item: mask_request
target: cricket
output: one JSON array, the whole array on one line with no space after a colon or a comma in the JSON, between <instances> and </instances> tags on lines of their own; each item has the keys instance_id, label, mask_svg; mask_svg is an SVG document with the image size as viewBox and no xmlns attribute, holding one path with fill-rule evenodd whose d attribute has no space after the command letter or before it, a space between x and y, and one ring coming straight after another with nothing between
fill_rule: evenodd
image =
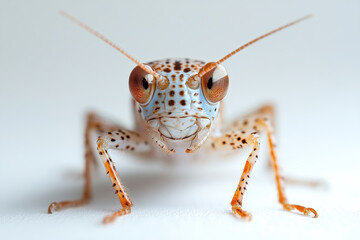
<instances>
[{"instance_id":1,"label":"cricket","mask_svg":"<svg viewBox=\"0 0 360 240\"><path fill-rule=\"evenodd\" d=\"M232 213L241 219L250 221L252 217L251 213L243 210L243 198L254 166L257 161L260 148L260 137L265 135L269 148L272 168L275 173L275 179L279 202L285 211L297 211L306 216L317 218L318 214L315 209L296 204L289 203L284 192L284 180L280 172L276 152L274 121L274 109L272 105L266 105L257 109L241 118L230 121L226 121L223 116L223 101L229 87L229 78L226 70L221 64L240 51L266 37L311 17L311 14L275 29L241 46L217 61L208 62L186 58L171 58L143 63L137 60L104 36L62 10L60 14L99 38L124 55L136 64L129 77L129 87L133 100L133 111L137 129L129 130L111 122L95 113L88 113L85 131L85 181L82 198L77 200L56 202L51 203L48 208L48 213L71 207L76 207L88 204L92 197L91 176L91 170L99 156L112 183L114 189L120 201L121 208L104 217L103 223L113 222L117 217L130 214L133 204L119 176L108 150L120 150L130 154L139 153L147 153L145 157L156 153L159 158L167 159L171 155L181 158L184 154L195 157L204 154L237 153L246 149L250 151L231 202ZM97 134L96 150L92 147L95 143L91 143L91 134Z\"/></svg>"}]
</instances>

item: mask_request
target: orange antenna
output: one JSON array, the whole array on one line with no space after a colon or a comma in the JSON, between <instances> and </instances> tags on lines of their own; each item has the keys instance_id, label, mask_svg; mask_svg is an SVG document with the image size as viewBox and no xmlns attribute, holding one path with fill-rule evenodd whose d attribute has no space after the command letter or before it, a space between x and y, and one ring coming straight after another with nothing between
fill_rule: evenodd
<instances>
[{"instance_id":1,"label":"orange antenna","mask_svg":"<svg viewBox=\"0 0 360 240\"><path fill-rule=\"evenodd\" d=\"M60 14L67 18L78 25L96 36L117 50L134 62L145 71L153 76L158 79L162 77L157 73L153 71L148 68L143 64L119 47L114 43L101 34L91 28L77 19L72 16L64 11L60 11Z\"/></svg>"},{"instance_id":2,"label":"orange antenna","mask_svg":"<svg viewBox=\"0 0 360 240\"><path fill-rule=\"evenodd\" d=\"M313 15L309 14L301 18L282 26L276 29L258 37L247 43L241 46L216 62L216 64L209 64L206 69L201 69L198 75L200 77L201 77L206 73L210 71L214 68L215 68L217 64L219 64L223 62L240 51L253 44L258 41L271 35L277 32L293 25L299 22L309 18Z\"/></svg>"}]
</instances>

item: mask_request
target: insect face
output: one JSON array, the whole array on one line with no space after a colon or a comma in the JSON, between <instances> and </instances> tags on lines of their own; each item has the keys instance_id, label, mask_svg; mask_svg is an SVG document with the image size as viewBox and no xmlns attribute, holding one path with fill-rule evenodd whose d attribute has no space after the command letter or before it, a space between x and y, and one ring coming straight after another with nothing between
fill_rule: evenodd
<instances>
[{"instance_id":1,"label":"insect face","mask_svg":"<svg viewBox=\"0 0 360 240\"><path fill-rule=\"evenodd\" d=\"M162 79L155 79L149 74L137 66L131 74L129 80L130 90L134 98L138 104L138 108L142 118L147 124L151 131L160 133L161 137L166 140L187 140L203 142L207 137L213 124L217 119L219 108L219 102L223 99L226 94L228 83L228 78L225 70L220 64L199 78L198 74L202 68L208 66L202 61L186 59L168 59L148 63L147 66L160 75Z\"/></svg>"}]
</instances>

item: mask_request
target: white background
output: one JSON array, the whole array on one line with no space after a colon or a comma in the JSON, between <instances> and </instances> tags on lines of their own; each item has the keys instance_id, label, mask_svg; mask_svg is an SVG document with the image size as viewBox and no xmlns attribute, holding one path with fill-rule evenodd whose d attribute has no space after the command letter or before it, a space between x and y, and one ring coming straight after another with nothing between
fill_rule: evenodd
<instances>
[{"instance_id":1,"label":"white background","mask_svg":"<svg viewBox=\"0 0 360 240\"><path fill-rule=\"evenodd\" d=\"M281 239L326 238L358 239L360 218L359 172L360 168L359 134L360 110L360 57L360 5L358 1L153 1L98 1L17 1L1 0L0 5L0 234L0 239L92 239L140 237L152 239L187 238L227 239L272 238ZM244 199L244 208L253 214L253 222L243 222L230 214L230 202L242 170L246 156L241 155L208 163L183 164L172 166L150 161L139 161L123 152L115 156L120 174L135 205L132 214L118 219L113 225L101 226L102 217L119 208L119 203L101 165L94 173L94 199L89 206L47 214L47 205L53 201L80 198L82 189L84 114L91 108L132 128L132 121L127 79L134 64L112 48L58 14L61 9L67 11L114 41L143 62L170 57L187 57L209 61L218 59L242 44L268 31L312 12L314 17L257 43L225 62L231 83L227 98L226 117L232 118L264 103L272 102L276 106L280 158L285 175L308 179L324 179L328 184L328 189L312 189L296 186L288 186L286 191L290 202L302 204L317 209L320 218L314 219L283 211L277 201L277 195L272 172L266 169L268 159L265 150L258 162Z\"/></svg>"}]
</instances>

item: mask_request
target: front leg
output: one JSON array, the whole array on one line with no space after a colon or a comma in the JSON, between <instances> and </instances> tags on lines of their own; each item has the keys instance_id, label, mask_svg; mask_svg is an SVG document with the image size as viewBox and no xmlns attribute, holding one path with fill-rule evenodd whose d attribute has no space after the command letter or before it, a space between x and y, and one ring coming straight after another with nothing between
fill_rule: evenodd
<instances>
[{"instance_id":1,"label":"front leg","mask_svg":"<svg viewBox=\"0 0 360 240\"><path fill-rule=\"evenodd\" d=\"M271 160L272 160L272 165L275 172L275 177L278 193L279 201L283 208L288 211L297 210L306 215L313 215L315 218L319 216L313 208L308 208L295 204L289 204L285 195L283 185L283 179L280 173L275 147L273 132L273 110L272 106L265 106L239 120L235 121L223 136L215 139L212 143L212 147L216 150L232 150L241 149L246 145L254 147L248 158L241 178L237 189L231 203L234 213L247 219L251 219L251 215L241 210L242 202L242 197L246 189L247 181L250 177L250 173L257 158L259 147L258 137L256 133L265 133L269 144ZM246 140L243 142L243 137Z\"/></svg>"},{"instance_id":2,"label":"front leg","mask_svg":"<svg viewBox=\"0 0 360 240\"><path fill-rule=\"evenodd\" d=\"M251 220L251 214L247 212L242 210L242 202L244 193L247 189L246 187L250 178L251 172L255 163L258 158L259 148L259 137L256 132L236 131L232 131L227 133L223 136L215 139L212 143L212 147L216 150L223 151L239 150L240 149L251 147L251 152L247 159L245 166L231 203L233 213L237 216L239 216L247 220Z\"/></svg>"},{"instance_id":3,"label":"front leg","mask_svg":"<svg viewBox=\"0 0 360 240\"><path fill-rule=\"evenodd\" d=\"M92 195L91 186L91 175L90 166L94 161L95 157L91 148L90 134L94 132L99 135L101 135L98 140L98 151L107 171L113 183L113 186L120 199L123 209L108 217L104 217L104 222L112 222L117 216L129 213L132 203L121 182L117 172L108 152L109 149L122 150L130 153L147 152L151 151L151 146L146 139L135 132L126 130L122 127L94 113L90 113L87 117L87 124L85 134L85 144L86 148L85 161L85 184L83 190L83 195L81 199L68 201L54 202L49 205L48 210L49 213L66 208L81 206L89 202Z\"/></svg>"},{"instance_id":4,"label":"front leg","mask_svg":"<svg viewBox=\"0 0 360 240\"><path fill-rule=\"evenodd\" d=\"M108 152L109 149L119 150L133 152L143 152L149 150L149 145L147 141L142 138L138 133L131 131L120 129L108 132L102 136L99 137L97 143L97 149L101 159L110 178L115 189L115 192L118 196L122 207L123 208L106 217L103 220L104 223L108 223L114 221L116 217L121 216L127 214L131 212L131 207L133 204L122 183L117 171L111 158Z\"/></svg>"}]
</instances>

